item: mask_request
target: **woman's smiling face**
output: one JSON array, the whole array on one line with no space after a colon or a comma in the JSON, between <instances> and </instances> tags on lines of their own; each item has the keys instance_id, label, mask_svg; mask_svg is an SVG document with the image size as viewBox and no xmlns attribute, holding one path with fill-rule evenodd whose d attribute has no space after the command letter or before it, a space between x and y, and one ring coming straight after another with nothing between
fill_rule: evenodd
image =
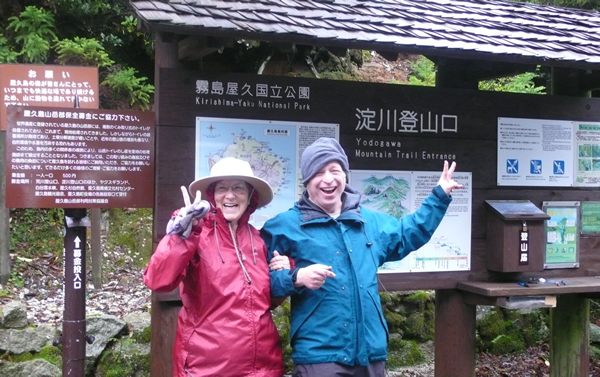
<instances>
[{"instance_id":1,"label":"woman's smiling face","mask_svg":"<svg viewBox=\"0 0 600 377\"><path fill-rule=\"evenodd\" d=\"M216 182L214 192L215 203L218 209L220 208L226 220L236 224L246 210L249 204L249 188L245 181L234 179L227 179Z\"/></svg>"}]
</instances>

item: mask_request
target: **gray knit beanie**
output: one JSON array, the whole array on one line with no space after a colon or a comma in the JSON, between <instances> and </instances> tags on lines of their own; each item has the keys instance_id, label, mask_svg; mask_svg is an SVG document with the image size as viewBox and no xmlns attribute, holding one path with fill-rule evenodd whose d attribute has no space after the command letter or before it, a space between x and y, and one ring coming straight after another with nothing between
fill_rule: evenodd
<instances>
[{"instance_id":1,"label":"gray knit beanie","mask_svg":"<svg viewBox=\"0 0 600 377\"><path fill-rule=\"evenodd\" d=\"M306 186L309 181L325 166L331 162L338 161L348 177L349 172L349 166L347 157L341 146L336 139L332 138L321 137L314 142L303 151L301 159L301 163L302 183Z\"/></svg>"}]
</instances>

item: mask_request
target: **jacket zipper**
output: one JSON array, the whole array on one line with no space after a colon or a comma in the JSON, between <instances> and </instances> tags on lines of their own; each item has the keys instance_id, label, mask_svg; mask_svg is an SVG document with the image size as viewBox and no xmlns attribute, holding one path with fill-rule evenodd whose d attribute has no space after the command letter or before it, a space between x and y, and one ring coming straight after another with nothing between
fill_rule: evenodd
<instances>
[{"instance_id":1,"label":"jacket zipper","mask_svg":"<svg viewBox=\"0 0 600 377\"><path fill-rule=\"evenodd\" d=\"M228 223L228 227L232 238L237 257L243 272L244 276L245 277L248 284L251 284L252 282L248 272L245 267L243 260L242 255L238 247L236 237L231 226L231 223Z\"/></svg>"}]
</instances>

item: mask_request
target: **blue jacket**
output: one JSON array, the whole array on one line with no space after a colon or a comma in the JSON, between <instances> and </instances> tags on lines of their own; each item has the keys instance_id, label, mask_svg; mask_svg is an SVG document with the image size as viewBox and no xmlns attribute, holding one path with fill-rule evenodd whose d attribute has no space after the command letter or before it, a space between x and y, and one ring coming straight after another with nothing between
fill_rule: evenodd
<instances>
[{"instance_id":1,"label":"blue jacket","mask_svg":"<svg viewBox=\"0 0 600 377\"><path fill-rule=\"evenodd\" d=\"M291 325L290 340L293 350L292 358L295 364L305 364L335 362L350 365L367 365L371 362L387 359L388 330L378 294L377 268L387 261L398 261L427 243L441 221L451 200L439 186L435 187L416 212L399 220L389 215L371 210L360 206L360 194L347 185L342 197L343 205L341 215L335 220L308 199L307 193L289 210L266 222L261 232L268 249L270 261L275 250L292 258L299 268L317 263L331 266L336 278L328 278L320 289L294 288L290 270L271 271L271 295L275 297L291 296Z\"/></svg>"}]
</instances>

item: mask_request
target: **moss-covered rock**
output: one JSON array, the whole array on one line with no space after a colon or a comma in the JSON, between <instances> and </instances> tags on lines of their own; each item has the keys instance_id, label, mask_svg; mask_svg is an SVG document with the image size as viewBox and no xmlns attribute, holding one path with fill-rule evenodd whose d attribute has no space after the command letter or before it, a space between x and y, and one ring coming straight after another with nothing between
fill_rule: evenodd
<instances>
[{"instance_id":1,"label":"moss-covered rock","mask_svg":"<svg viewBox=\"0 0 600 377\"><path fill-rule=\"evenodd\" d=\"M288 297L281 305L274 310L272 312L273 319L279 333L283 352L283 356L286 372L291 372L293 368L293 364L291 356L292 350L290 343L290 328L291 307L290 300Z\"/></svg>"},{"instance_id":2,"label":"moss-covered rock","mask_svg":"<svg viewBox=\"0 0 600 377\"><path fill-rule=\"evenodd\" d=\"M121 339L109 349L103 352L95 372L94 377L120 377L124 376L137 377L148 376L150 372L150 358L149 347L137 343L131 339Z\"/></svg>"},{"instance_id":3,"label":"moss-covered rock","mask_svg":"<svg viewBox=\"0 0 600 377\"><path fill-rule=\"evenodd\" d=\"M512 333L511 334L503 335L498 336L496 339L492 340L489 350L489 352L493 354L500 355L515 353L522 353L525 349L525 345L523 339L518 334Z\"/></svg>"},{"instance_id":4,"label":"moss-covered rock","mask_svg":"<svg viewBox=\"0 0 600 377\"><path fill-rule=\"evenodd\" d=\"M527 347L537 345L548 339L549 334L547 309L537 309L525 311L510 310L502 308L494 308L489 315L481 319L477 323L477 347L480 352L489 352L495 354L502 354L522 352Z\"/></svg>"},{"instance_id":5,"label":"moss-covered rock","mask_svg":"<svg viewBox=\"0 0 600 377\"><path fill-rule=\"evenodd\" d=\"M396 369L403 366L419 364L425 361L425 358L421 352L416 342L412 340L404 340L399 337L392 337L388 344L388 358L387 367L391 370Z\"/></svg>"},{"instance_id":6,"label":"moss-covered rock","mask_svg":"<svg viewBox=\"0 0 600 377\"><path fill-rule=\"evenodd\" d=\"M34 360L38 359L42 359L58 367L62 367L62 354L60 349L56 347L52 346L46 346L41 349L39 353L26 352L19 354L3 354L0 360L4 361L15 362L25 362Z\"/></svg>"},{"instance_id":7,"label":"moss-covered rock","mask_svg":"<svg viewBox=\"0 0 600 377\"><path fill-rule=\"evenodd\" d=\"M54 346L46 346L37 354L35 358L40 358L45 360L58 367L62 367L62 353L60 349Z\"/></svg>"},{"instance_id":8,"label":"moss-covered rock","mask_svg":"<svg viewBox=\"0 0 600 377\"><path fill-rule=\"evenodd\" d=\"M409 294L382 292L380 295L384 313L390 334L395 335L401 335L404 340L413 339L422 342L434 339L435 321L435 299L434 292L422 291L416 291Z\"/></svg>"}]
</instances>

